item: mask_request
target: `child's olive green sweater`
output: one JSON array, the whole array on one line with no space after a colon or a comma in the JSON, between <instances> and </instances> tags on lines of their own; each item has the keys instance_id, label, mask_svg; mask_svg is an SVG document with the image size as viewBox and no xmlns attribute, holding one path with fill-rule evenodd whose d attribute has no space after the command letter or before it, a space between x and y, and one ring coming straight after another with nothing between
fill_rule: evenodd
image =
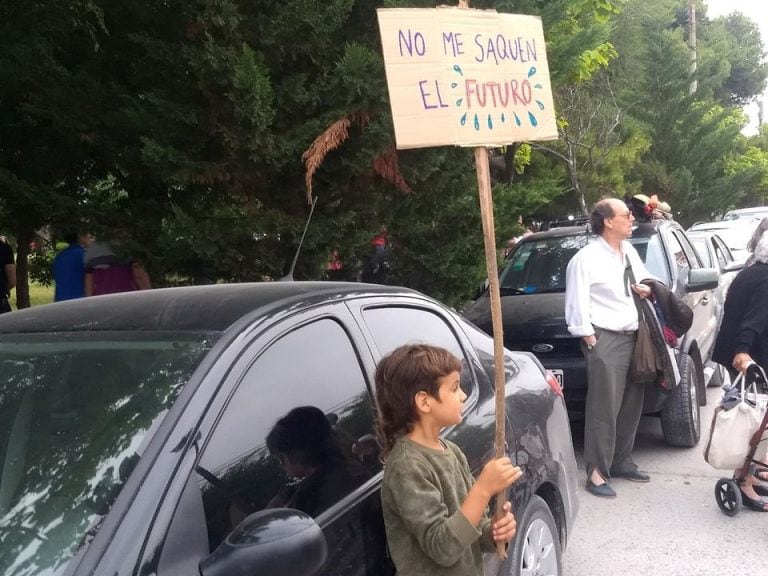
<instances>
[{"instance_id":1,"label":"child's olive green sweater","mask_svg":"<svg viewBox=\"0 0 768 576\"><path fill-rule=\"evenodd\" d=\"M465 456L455 444L444 440L445 450L430 449L403 437L397 441L386 461L381 495L388 545L399 576L483 576L482 550L491 551L495 550L490 531L490 520L486 512L478 528L474 527L459 509L474 482Z\"/></svg>"}]
</instances>

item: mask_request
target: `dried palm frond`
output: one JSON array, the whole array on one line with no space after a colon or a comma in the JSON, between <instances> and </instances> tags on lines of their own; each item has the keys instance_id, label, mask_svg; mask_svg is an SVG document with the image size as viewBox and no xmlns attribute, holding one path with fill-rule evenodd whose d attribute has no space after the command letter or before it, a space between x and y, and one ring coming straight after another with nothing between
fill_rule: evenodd
<instances>
[{"instance_id":1,"label":"dried palm frond","mask_svg":"<svg viewBox=\"0 0 768 576\"><path fill-rule=\"evenodd\" d=\"M315 172L322 163L326 155L331 151L339 147L349 136L348 130L351 123L351 116L346 116L334 122L316 138L307 150L302 155L302 160L305 164L306 168L306 173L305 178L307 189L307 200L311 205L313 196L312 191L312 178Z\"/></svg>"},{"instance_id":2,"label":"dried palm frond","mask_svg":"<svg viewBox=\"0 0 768 576\"><path fill-rule=\"evenodd\" d=\"M373 160L373 170L380 176L403 192L408 193L412 193L413 191L404 178L400 170L397 153L394 145L389 145L391 146Z\"/></svg>"}]
</instances>

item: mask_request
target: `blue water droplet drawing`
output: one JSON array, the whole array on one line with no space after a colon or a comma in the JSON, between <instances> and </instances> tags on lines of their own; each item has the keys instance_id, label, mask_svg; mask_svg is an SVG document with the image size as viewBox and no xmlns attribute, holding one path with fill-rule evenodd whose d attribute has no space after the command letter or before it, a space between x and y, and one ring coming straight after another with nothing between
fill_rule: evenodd
<instances>
[{"instance_id":1,"label":"blue water droplet drawing","mask_svg":"<svg viewBox=\"0 0 768 576\"><path fill-rule=\"evenodd\" d=\"M542 84L538 83L537 83L533 86L538 89L543 89Z\"/></svg>"},{"instance_id":2,"label":"blue water droplet drawing","mask_svg":"<svg viewBox=\"0 0 768 576\"><path fill-rule=\"evenodd\" d=\"M544 103L538 100L535 101L540 110L544 110L545 108L545 107Z\"/></svg>"},{"instance_id":3,"label":"blue water droplet drawing","mask_svg":"<svg viewBox=\"0 0 768 576\"><path fill-rule=\"evenodd\" d=\"M528 76L529 78L536 74L537 70L535 66L531 66L530 70L529 68Z\"/></svg>"},{"instance_id":4,"label":"blue water droplet drawing","mask_svg":"<svg viewBox=\"0 0 768 576\"><path fill-rule=\"evenodd\" d=\"M459 98L461 99L456 100L456 106L459 107L460 107L463 101L463 98Z\"/></svg>"},{"instance_id":5,"label":"blue water droplet drawing","mask_svg":"<svg viewBox=\"0 0 768 576\"><path fill-rule=\"evenodd\" d=\"M474 125L475 129L479 131L480 127L479 119L477 114L475 114L474 117Z\"/></svg>"},{"instance_id":6,"label":"blue water droplet drawing","mask_svg":"<svg viewBox=\"0 0 768 576\"><path fill-rule=\"evenodd\" d=\"M536 125L537 127L538 122L535 116L529 111L528 114L531 125L535 127Z\"/></svg>"},{"instance_id":7,"label":"blue water droplet drawing","mask_svg":"<svg viewBox=\"0 0 768 576\"><path fill-rule=\"evenodd\" d=\"M506 122L506 118L504 113L502 113L500 118L502 123L504 123Z\"/></svg>"},{"instance_id":8,"label":"blue water droplet drawing","mask_svg":"<svg viewBox=\"0 0 768 576\"><path fill-rule=\"evenodd\" d=\"M461 116L460 120L460 124L463 126L466 125L467 113L465 113Z\"/></svg>"},{"instance_id":9,"label":"blue water droplet drawing","mask_svg":"<svg viewBox=\"0 0 768 576\"><path fill-rule=\"evenodd\" d=\"M493 128L493 122L491 114L488 114L487 120L488 128L492 130Z\"/></svg>"},{"instance_id":10,"label":"blue water droplet drawing","mask_svg":"<svg viewBox=\"0 0 768 576\"><path fill-rule=\"evenodd\" d=\"M515 122L517 126L521 126L521 121L518 115L516 115L518 114L513 112Z\"/></svg>"},{"instance_id":11,"label":"blue water droplet drawing","mask_svg":"<svg viewBox=\"0 0 768 576\"><path fill-rule=\"evenodd\" d=\"M457 64L453 66L453 70L457 72L459 74L463 76L463 73L461 67Z\"/></svg>"},{"instance_id":12,"label":"blue water droplet drawing","mask_svg":"<svg viewBox=\"0 0 768 576\"><path fill-rule=\"evenodd\" d=\"M455 82L452 82L451 84L451 88L455 88L459 85Z\"/></svg>"}]
</instances>

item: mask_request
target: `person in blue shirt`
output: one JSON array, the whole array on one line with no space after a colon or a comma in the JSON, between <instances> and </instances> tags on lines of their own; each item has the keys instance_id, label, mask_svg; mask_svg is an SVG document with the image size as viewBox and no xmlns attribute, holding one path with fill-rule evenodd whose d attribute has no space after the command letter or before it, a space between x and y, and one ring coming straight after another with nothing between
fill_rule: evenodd
<instances>
[{"instance_id":1,"label":"person in blue shirt","mask_svg":"<svg viewBox=\"0 0 768 576\"><path fill-rule=\"evenodd\" d=\"M90 234L70 231L64 237L69 246L58 254L53 260L53 275L55 283L55 290L54 301L61 301L85 297L85 249L90 242L91 238Z\"/></svg>"}]
</instances>

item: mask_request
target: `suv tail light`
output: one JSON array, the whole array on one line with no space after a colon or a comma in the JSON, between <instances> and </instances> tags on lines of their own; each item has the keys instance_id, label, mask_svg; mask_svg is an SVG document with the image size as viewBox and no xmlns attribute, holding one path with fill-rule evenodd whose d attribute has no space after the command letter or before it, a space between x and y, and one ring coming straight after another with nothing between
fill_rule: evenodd
<instances>
[{"instance_id":1,"label":"suv tail light","mask_svg":"<svg viewBox=\"0 0 768 576\"><path fill-rule=\"evenodd\" d=\"M557 379L551 371L545 369L545 376L546 380L554 394L557 396L563 397L563 392L561 387Z\"/></svg>"}]
</instances>

